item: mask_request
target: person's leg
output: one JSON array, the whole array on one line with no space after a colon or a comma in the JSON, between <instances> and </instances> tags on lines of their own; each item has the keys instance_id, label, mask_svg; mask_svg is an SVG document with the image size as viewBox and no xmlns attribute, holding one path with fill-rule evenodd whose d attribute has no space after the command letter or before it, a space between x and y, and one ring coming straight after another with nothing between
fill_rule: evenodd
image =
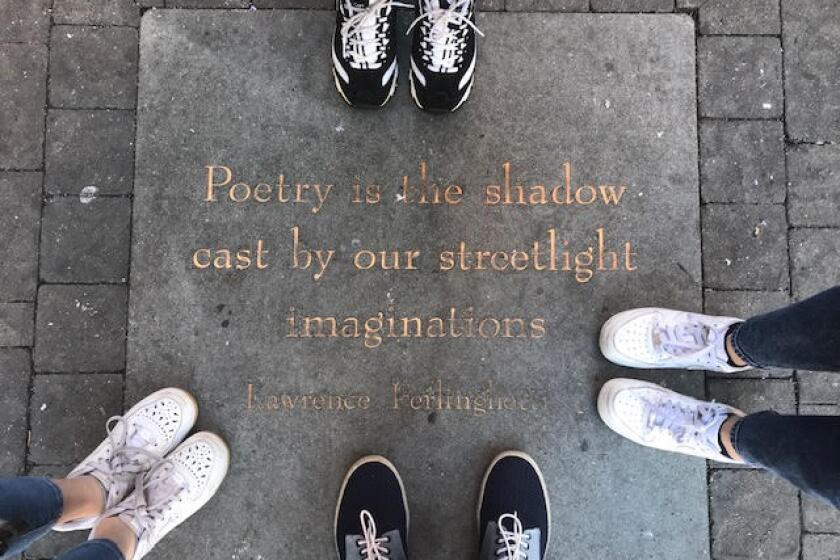
<instances>
[{"instance_id":1,"label":"person's leg","mask_svg":"<svg viewBox=\"0 0 840 560\"><path fill-rule=\"evenodd\" d=\"M748 463L759 466L784 478L807 493L823 499L836 507L840 508L840 417L795 416L781 415L770 411L750 415L738 421L732 429L732 444L739 455Z\"/></svg>"},{"instance_id":2,"label":"person's leg","mask_svg":"<svg viewBox=\"0 0 840 560\"><path fill-rule=\"evenodd\" d=\"M102 512L104 497L102 488L96 480L90 477L82 477L72 480L59 480L53 481L45 478L25 477L0 479L0 559L15 556L43 536L58 522L66 522L85 517L98 515Z\"/></svg>"},{"instance_id":3,"label":"person's leg","mask_svg":"<svg viewBox=\"0 0 840 560\"><path fill-rule=\"evenodd\" d=\"M747 363L755 367L768 367L828 371L840 371L840 285L807 299L784 308L752 318L733 326L730 333L732 346L738 355Z\"/></svg>"},{"instance_id":4,"label":"person's leg","mask_svg":"<svg viewBox=\"0 0 840 560\"><path fill-rule=\"evenodd\" d=\"M90 540L58 556L55 560L125 560L126 557L117 545L112 541L105 539Z\"/></svg>"}]
</instances>

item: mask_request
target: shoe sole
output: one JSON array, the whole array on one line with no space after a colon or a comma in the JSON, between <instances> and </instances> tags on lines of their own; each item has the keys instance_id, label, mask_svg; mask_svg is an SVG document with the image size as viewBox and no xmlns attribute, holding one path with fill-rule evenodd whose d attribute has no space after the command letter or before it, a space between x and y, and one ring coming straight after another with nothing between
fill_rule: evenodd
<instances>
[{"instance_id":1,"label":"shoe sole","mask_svg":"<svg viewBox=\"0 0 840 560\"><path fill-rule=\"evenodd\" d=\"M480 489L480 495L476 515L476 520L480 538L482 529L480 525L480 520L486 486L490 475L497 464L502 460L509 457L516 457L525 460L536 472L542 488L546 506L546 510L548 521L548 529L546 537L545 549L547 554L549 548L551 533L551 511L550 500L544 476L539 466L531 456L523 452L511 450L501 453L494 458L484 474Z\"/></svg>"},{"instance_id":2,"label":"shoe sole","mask_svg":"<svg viewBox=\"0 0 840 560\"><path fill-rule=\"evenodd\" d=\"M149 395L131 407L123 416L130 416L136 411L146 406L152 401L171 396L175 400L181 399L186 404L185 409L192 411L192 418L185 423L186 428L182 430L183 436L174 440L170 448L163 454L165 455L177 448L186 438L187 434L194 428L199 412L199 404L193 395L182 389L172 387L159 390ZM54 526L52 530L58 532L69 532L92 529L96 522L96 518L85 518ZM103 442L81 462L86 462L90 456L96 453L105 442Z\"/></svg>"},{"instance_id":3,"label":"shoe sole","mask_svg":"<svg viewBox=\"0 0 840 560\"><path fill-rule=\"evenodd\" d=\"M410 528L410 514L406 492L403 480L394 464L384 457L380 455L370 455L361 458L352 465L348 471L342 483L339 494L335 511L334 522L334 541L336 544L336 554L339 560L342 560L338 546L338 537L337 528L339 515L341 506L348 482L354 473L362 466L369 463L379 463L387 467L395 476L399 484L406 516L406 542L408 539L408 535ZM408 545L404 541L403 546Z\"/></svg>"},{"instance_id":4,"label":"shoe sole","mask_svg":"<svg viewBox=\"0 0 840 560\"><path fill-rule=\"evenodd\" d=\"M612 403L616 394L626 388L642 388L642 387L675 393L669 389L656 384L644 381L622 378L616 378L605 383L600 390L597 401L597 410L600 417L607 427L620 436L642 447L706 459L723 463L739 463L724 457L718 458L692 454L678 450L654 446L640 440L622 426L618 416L613 410ZM731 413L744 417L746 413L729 405Z\"/></svg>"}]
</instances>

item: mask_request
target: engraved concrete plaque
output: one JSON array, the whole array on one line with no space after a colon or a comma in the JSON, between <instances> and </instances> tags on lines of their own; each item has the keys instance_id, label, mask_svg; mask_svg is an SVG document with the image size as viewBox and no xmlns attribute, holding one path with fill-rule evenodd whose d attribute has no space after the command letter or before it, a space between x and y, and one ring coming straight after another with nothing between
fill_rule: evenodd
<instances>
[{"instance_id":1,"label":"engraved concrete plaque","mask_svg":"<svg viewBox=\"0 0 840 560\"><path fill-rule=\"evenodd\" d=\"M671 372L649 373L623 370L604 361L597 348L599 326L610 314L633 306L660 305L698 309L701 301L693 23L687 16L483 14L477 79L471 100L455 115L427 115L411 102L404 51L396 97L381 111L360 111L347 108L334 89L329 57L334 14L310 11L217 12L168 10L146 14L142 27L127 400L158 387L177 384L193 391L202 405L199 427L219 431L234 451L231 473L217 499L160 546L160 558L259 559L335 557L332 525L337 493L346 468L362 454L381 453L394 460L406 481L411 510L410 555L423 560L474 558L477 541L475 510L481 476L493 455L510 447L526 450L542 465L551 493L553 529L550 557L582 559L706 558L709 550L704 462L650 451L622 440L601 424L593 403L601 382L618 375L658 378L683 391L702 393L702 376Z\"/></svg>"}]
</instances>

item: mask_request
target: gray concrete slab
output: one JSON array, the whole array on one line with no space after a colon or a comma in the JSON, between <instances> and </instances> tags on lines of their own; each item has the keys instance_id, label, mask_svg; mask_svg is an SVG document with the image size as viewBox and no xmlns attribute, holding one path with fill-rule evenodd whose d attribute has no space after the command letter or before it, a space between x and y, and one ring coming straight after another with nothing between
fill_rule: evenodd
<instances>
[{"instance_id":1,"label":"gray concrete slab","mask_svg":"<svg viewBox=\"0 0 840 560\"><path fill-rule=\"evenodd\" d=\"M55 24L109 25L139 26L140 10L134 0L54 0L53 11L53 16Z\"/></svg>"},{"instance_id":2,"label":"gray concrete slab","mask_svg":"<svg viewBox=\"0 0 840 560\"><path fill-rule=\"evenodd\" d=\"M411 103L405 71L393 102L378 112L346 108L334 88L325 51L334 25L333 13L312 11L224 12L188 10L148 12L142 25L127 389L130 402L161 385L179 384L194 391L202 406L201 427L217 430L232 444L232 472L218 499L155 552L158 558L285 557L326 558L333 555L331 516L344 471L361 453L382 453L394 460L406 480L412 508L411 555L428 560L471 557L474 546L474 511L481 475L495 452L516 446L534 454L548 477L554 513L554 555L579 559L708 558L708 535L705 463L654 452L624 441L600 424L593 401L602 381L616 375L642 375L701 396L702 375L632 372L609 365L597 351L597 333L604 318L627 307L654 304L699 310L701 298L693 22L686 16L483 14L477 22L492 40L483 41L474 96L459 113L443 117L421 113ZM635 272L602 272L583 284L568 274L525 271L516 274L438 271L437 254L462 240L472 246L510 250L541 238L552 225L581 250L599 227L639 248ZM359 338L296 338L286 331L291 307L296 314L370 318L378 313L426 317L472 309L477 317L545 317L546 334L539 338L385 338L383 344ZM574 182L627 185L621 207L498 208L482 204L482 187L502 180L502 162L512 161L516 179L526 184L558 184L564 160L572 162ZM334 183L334 193L317 214L309 207L201 202L209 164L229 165L240 181L275 183L282 172L287 183ZM257 410L249 399L249 385L257 395L360 394L370 397L368 410ZM428 161L430 179L464 185L464 203L449 207L413 207L396 198L404 174L417 183L419 161ZM197 248L251 245L262 238L268 251L264 270L214 272L190 264ZM402 396L436 390L439 382L445 393L524 397L527 411L431 409ZM364 272L353 269L350 255L365 246L377 250L422 250L418 271ZM298 226L305 245L338 250L335 262L318 282L311 271L291 270L291 228ZM383 187L382 202L368 206L350 203L354 178ZM522 50L522 36L530 36L531 48Z\"/></svg>"},{"instance_id":3,"label":"gray concrete slab","mask_svg":"<svg viewBox=\"0 0 840 560\"><path fill-rule=\"evenodd\" d=\"M31 346L32 344L34 328L34 303L0 303L0 346L18 347Z\"/></svg>"},{"instance_id":4,"label":"gray concrete slab","mask_svg":"<svg viewBox=\"0 0 840 560\"><path fill-rule=\"evenodd\" d=\"M790 174L788 187L789 205L789 217L792 226L825 227L840 227L840 196L840 145L797 145L787 151L787 163Z\"/></svg>"},{"instance_id":5,"label":"gray concrete slab","mask_svg":"<svg viewBox=\"0 0 840 560\"><path fill-rule=\"evenodd\" d=\"M837 272L840 268L840 229L795 229L791 231L789 240L792 271L791 269L793 296L798 300L804 299L838 284Z\"/></svg>"},{"instance_id":6,"label":"gray concrete slab","mask_svg":"<svg viewBox=\"0 0 840 560\"><path fill-rule=\"evenodd\" d=\"M0 262L5 263L0 269L0 301L33 301L36 295L39 239L41 211L42 173L37 172L0 172L0 206L3 210L0 214L0 236L4 241L0 246Z\"/></svg>"},{"instance_id":7,"label":"gray concrete slab","mask_svg":"<svg viewBox=\"0 0 840 560\"><path fill-rule=\"evenodd\" d=\"M0 473L7 476L17 474L23 469L27 442L27 422L26 417L29 380L31 369L31 359L29 350L17 348L13 349L0 349L0 381L4 389L0 394Z\"/></svg>"},{"instance_id":8,"label":"gray concrete slab","mask_svg":"<svg viewBox=\"0 0 840 560\"><path fill-rule=\"evenodd\" d=\"M690 0L698 10L699 31L703 34L717 34L721 35L736 34L753 34L778 35L781 31L780 9L778 0L742 0L738 1L722 0Z\"/></svg>"},{"instance_id":9,"label":"gray concrete slab","mask_svg":"<svg viewBox=\"0 0 840 560\"><path fill-rule=\"evenodd\" d=\"M47 71L47 49L45 45L37 44L0 44L0 169L17 170L34 170L43 168L43 140Z\"/></svg>"},{"instance_id":10,"label":"gray concrete slab","mask_svg":"<svg viewBox=\"0 0 840 560\"><path fill-rule=\"evenodd\" d=\"M784 23L786 114L787 132L792 139L810 141L840 141L840 49L840 11L834 0L782 0L782 8Z\"/></svg>"},{"instance_id":11,"label":"gray concrete slab","mask_svg":"<svg viewBox=\"0 0 840 560\"><path fill-rule=\"evenodd\" d=\"M50 22L50 0L38 0L16 1L4 1L0 6L0 42L46 42L48 37Z\"/></svg>"}]
</instances>

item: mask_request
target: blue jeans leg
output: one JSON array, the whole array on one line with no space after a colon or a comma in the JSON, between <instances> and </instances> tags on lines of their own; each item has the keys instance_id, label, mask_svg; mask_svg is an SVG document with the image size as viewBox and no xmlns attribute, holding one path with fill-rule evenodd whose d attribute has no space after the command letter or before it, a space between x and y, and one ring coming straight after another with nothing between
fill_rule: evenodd
<instances>
[{"instance_id":1,"label":"blue jeans leg","mask_svg":"<svg viewBox=\"0 0 840 560\"><path fill-rule=\"evenodd\" d=\"M30 477L18 477L16 478L0 478L0 560L15 557L36 541L48 533L63 511L63 499L59 489L50 479Z\"/></svg>"},{"instance_id":2,"label":"blue jeans leg","mask_svg":"<svg viewBox=\"0 0 840 560\"><path fill-rule=\"evenodd\" d=\"M57 557L56 560L124 560L124 556L115 543L106 539L95 539L86 542Z\"/></svg>"}]
</instances>

